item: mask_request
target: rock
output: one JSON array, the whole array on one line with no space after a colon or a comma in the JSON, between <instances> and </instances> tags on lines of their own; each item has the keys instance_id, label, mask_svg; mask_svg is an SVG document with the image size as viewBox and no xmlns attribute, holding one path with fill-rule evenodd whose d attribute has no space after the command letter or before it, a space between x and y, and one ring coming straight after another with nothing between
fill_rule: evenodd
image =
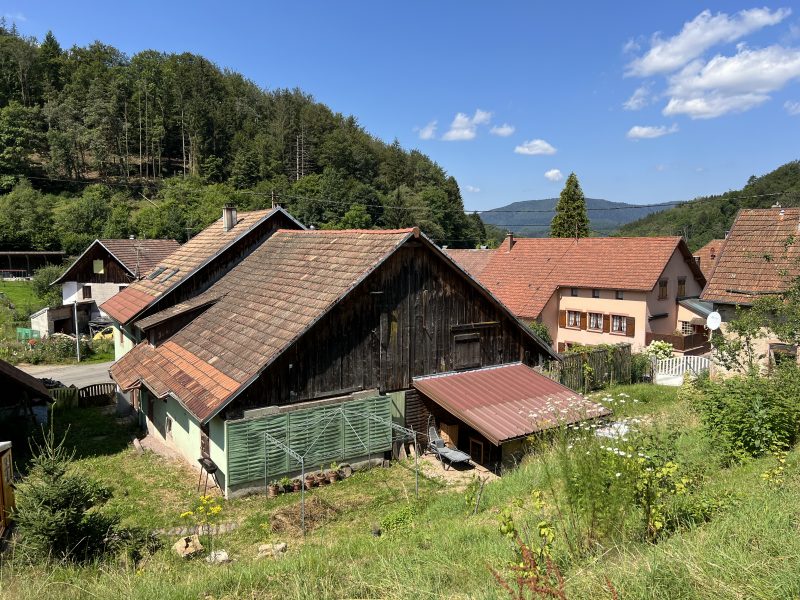
<instances>
[{"instance_id":1,"label":"rock","mask_svg":"<svg viewBox=\"0 0 800 600\"><path fill-rule=\"evenodd\" d=\"M213 564L225 564L231 562L227 551L223 550L213 551L206 559L206 562Z\"/></svg>"},{"instance_id":2,"label":"rock","mask_svg":"<svg viewBox=\"0 0 800 600\"><path fill-rule=\"evenodd\" d=\"M270 544L263 544L259 545L257 558L259 559L267 557L280 558L285 554L288 548L287 543L281 542L280 543Z\"/></svg>"},{"instance_id":3,"label":"rock","mask_svg":"<svg viewBox=\"0 0 800 600\"><path fill-rule=\"evenodd\" d=\"M415 445L413 442L409 444L408 449L408 456L412 458L414 458L417 454Z\"/></svg>"},{"instance_id":4,"label":"rock","mask_svg":"<svg viewBox=\"0 0 800 600\"><path fill-rule=\"evenodd\" d=\"M342 473L344 477L349 477L353 474L353 470L354 471L352 466L348 464L345 464L340 466L340 470Z\"/></svg>"},{"instance_id":5,"label":"rock","mask_svg":"<svg viewBox=\"0 0 800 600\"><path fill-rule=\"evenodd\" d=\"M173 547L177 554L185 558L188 558L197 554L203 551L203 547L197 534L191 536L183 537L176 542Z\"/></svg>"},{"instance_id":6,"label":"rock","mask_svg":"<svg viewBox=\"0 0 800 600\"><path fill-rule=\"evenodd\" d=\"M139 439L134 437L133 441L133 445L137 452L137 453L141 454L145 451L144 450Z\"/></svg>"}]
</instances>

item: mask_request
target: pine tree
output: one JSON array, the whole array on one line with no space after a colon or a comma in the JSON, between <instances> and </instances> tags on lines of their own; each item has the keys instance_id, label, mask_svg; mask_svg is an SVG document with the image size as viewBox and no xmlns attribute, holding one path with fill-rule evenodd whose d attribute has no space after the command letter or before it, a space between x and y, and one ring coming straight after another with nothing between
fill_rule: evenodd
<instances>
[{"instance_id":1,"label":"pine tree","mask_svg":"<svg viewBox=\"0 0 800 600\"><path fill-rule=\"evenodd\" d=\"M550 237L568 238L573 237L589 237L589 220L586 208L585 198L576 175L571 173L568 178L558 201L554 218L551 222Z\"/></svg>"}]
</instances>

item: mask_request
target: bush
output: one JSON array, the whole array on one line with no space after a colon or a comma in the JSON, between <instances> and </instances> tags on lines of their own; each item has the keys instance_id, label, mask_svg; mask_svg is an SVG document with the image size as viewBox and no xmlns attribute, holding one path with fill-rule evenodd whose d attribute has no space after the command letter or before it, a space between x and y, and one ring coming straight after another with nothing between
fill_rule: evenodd
<instances>
[{"instance_id":1,"label":"bush","mask_svg":"<svg viewBox=\"0 0 800 600\"><path fill-rule=\"evenodd\" d=\"M75 452L70 453L64 448L65 438L56 444L52 430L45 435L42 444L32 443L31 470L18 489L16 509L14 515L22 548L31 560L57 560L86 562L126 548L135 560L145 552L151 552L158 548L158 541L144 530L119 527L119 517L104 514L98 509L110 499L111 493L107 487L85 476L69 472Z\"/></svg>"},{"instance_id":2,"label":"bush","mask_svg":"<svg viewBox=\"0 0 800 600\"><path fill-rule=\"evenodd\" d=\"M652 380L652 363L649 355L642 353L636 353L631 355L631 383L637 382L648 381Z\"/></svg>"},{"instance_id":3,"label":"bush","mask_svg":"<svg viewBox=\"0 0 800 600\"><path fill-rule=\"evenodd\" d=\"M552 346L553 341L548 328L544 323L537 321L531 321L528 325L531 330L543 341Z\"/></svg>"},{"instance_id":4,"label":"bush","mask_svg":"<svg viewBox=\"0 0 800 600\"><path fill-rule=\"evenodd\" d=\"M672 358L674 348L672 344L668 342L659 340L653 340L644 350L643 352L646 356L660 360Z\"/></svg>"},{"instance_id":5,"label":"bush","mask_svg":"<svg viewBox=\"0 0 800 600\"><path fill-rule=\"evenodd\" d=\"M62 362L76 358L76 347L75 338L64 334L54 334L46 338L23 341L6 340L0 342L0 358L14 364L22 362L33 364ZM84 336L80 342L82 359L93 353L90 340Z\"/></svg>"},{"instance_id":6,"label":"bush","mask_svg":"<svg viewBox=\"0 0 800 600\"><path fill-rule=\"evenodd\" d=\"M791 363L778 368L770 376L749 375L732 377L721 381L699 380L685 392L700 415L704 431L712 446L720 452L724 462L737 462L750 457L760 457L772 451L789 448L797 442L800 431L800 404L796 401L800 394L800 369Z\"/></svg>"}]
</instances>

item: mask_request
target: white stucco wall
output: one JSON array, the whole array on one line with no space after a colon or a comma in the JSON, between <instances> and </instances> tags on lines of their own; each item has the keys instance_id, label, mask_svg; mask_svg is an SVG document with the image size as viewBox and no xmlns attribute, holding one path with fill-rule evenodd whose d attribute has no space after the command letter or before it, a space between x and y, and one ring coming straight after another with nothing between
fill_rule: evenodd
<instances>
[{"instance_id":1,"label":"white stucco wall","mask_svg":"<svg viewBox=\"0 0 800 600\"><path fill-rule=\"evenodd\" d=\"M71 281L62 284L62 300L63 304L72 304L78 301L84 301L82 292L84 284L91 286L91 300L95 303L92 312L92 319L108 319L107 315L101 311L98 307L120 291L121 287L126 287L126 284L112 283L86 283Z\"/></svg>"},{"instance_id":2,"label":"white stucco wall","mask_svg":"<svg viewBox=\"0 0 800 600\"><path fill-rule=\"evenodd\" d=\"M179 452L185 461L194 469L200 470L198 460L201 455L201 429L199 421L185 410L179 402L169 395L166 399L155 398L152 394L144 393L141 409L148 435L154 436ZM225 474L227 466L225 451L225 432L224 421L219 417L214 417L209 424L209 456L218 466L217 479L224 491L225 488ZM153 420L147 419L148 404L153 401ZM171 430L167 431L167 418L172 420Z\"/></svg>"},{"instance_id":3,"label":"white stucco wall","mask_svg":"<svg viewBox=\"0 0 800 600\"><path fill-rule=\"evenodd\" d=\"M645 346L645 336L647 329L646 294L642 292L623 291L623 300L616 300L616 290L599 290L599 298L592 297L592 289L578 288L578 296L571 296L571 287L555 291L558 309L555 313L557 330L556 343L574 343L586 345L630 343L634 352ZM558 314L560 310L600 313L606 315L615 315L635 318L634 336L571 328L558 326Z\"/></svg>"},{"instance_id":4,"label":"white stucco wall","mask_svg":"<svg viewBox=\"0 0 800 600\"><path fill-rule=\"evenodd\" d=\"M136 342L128 331L120 327L118 324L114 323L113 327L114 331L114 340L115 360L118 360L126 354L134 347Z\"/></svg>"}]
</instances>

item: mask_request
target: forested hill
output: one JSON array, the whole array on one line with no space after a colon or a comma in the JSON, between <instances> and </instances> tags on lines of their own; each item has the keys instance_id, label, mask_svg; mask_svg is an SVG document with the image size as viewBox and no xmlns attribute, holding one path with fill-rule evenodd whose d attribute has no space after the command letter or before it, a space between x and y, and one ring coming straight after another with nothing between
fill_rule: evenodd
<instances>
[{"instance_id":1,"label":"forested hill","mask_svg":"<svg viewBox=\"0 0 800 600\"><path fill-rule=\"evenodd\" d=\"M484 223L493 225L503 230L509 230L519 235L533 237L544 237L549 235L550 224L553 218L558 198L522 201L481 213ZM637 205L590 198L585 198L590 220L591 236L606 236L617 230L621 225L640 218L646 215L669 208L669 205Z\"/></svg>"},{"instance_id":2,"label":"forested hill","mask_svg":"<svg viewBox=\"0 0 800 600\"><path fill-rule=\"evenodd\" d=\"M268 207L276 199L307 224L322 227L401 227L418 225L437 242L472 248L486 237L479 217L465 215L457 182L424 154L385 143L368 134L354 118L337 114L299 90L264 90L238 73L222 70L202 56L144 51L130 57L103 42L64 50L51 32L42 41L26 37L0 20L0 194L0 248L64 249L71 253L80 252L93 237L166 237L184 240L219 216L222 204L234 201L242 210Z\"/></svg>"},{"instance_id":3,"label":"forested hill","mask_svg":"<svg viewBox=\"0 0 800 600\"><path fill-rule=\"evenodd\" d=\"M739 208L766 208L778 203L784 206L800 206L800 162L794 161L784 165L769 173L760 177L751 176L744 188L715 196L701 197L620 227L619 235L631 236L686 235L691 250L696 250L715 238L723 238L730 227Z\"/></svg>"}]
</instances>

